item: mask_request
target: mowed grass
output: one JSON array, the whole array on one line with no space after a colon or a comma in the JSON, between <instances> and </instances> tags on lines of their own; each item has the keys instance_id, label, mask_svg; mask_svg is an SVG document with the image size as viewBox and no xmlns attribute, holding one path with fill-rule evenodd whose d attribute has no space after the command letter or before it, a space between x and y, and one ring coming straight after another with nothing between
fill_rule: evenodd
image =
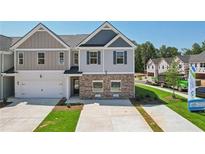
<instances>
[{"instance_id":1,"label":"mowed grass","mask_svg":"<svg viewBox=\"0 0 205 154\"><path fill-rule=\"evenodd\" d=\"M81 110L61 110L63 111L57 110L52 110L48 115L34 131L37 132L74 132L76 128L77 123L80 116Z\"/></svg>"},{"instance_id":2,"label":"mowed grass","mask_svg":"<svg viewBox=\"0 0 205 154\"><path fill-rule=\"evenodd\" d=\"M171 109L179 114L200 128L204 131L205 131L205 112L190 112L188 109L187 99L177 95L177 99L172 99L172 94L161 90L146 86L138 84L136 86L136 92L137 96L142 97L146 97L146 95L148 95L153 98L158 99L167 106Z\"/></svg>"}]
</instances>

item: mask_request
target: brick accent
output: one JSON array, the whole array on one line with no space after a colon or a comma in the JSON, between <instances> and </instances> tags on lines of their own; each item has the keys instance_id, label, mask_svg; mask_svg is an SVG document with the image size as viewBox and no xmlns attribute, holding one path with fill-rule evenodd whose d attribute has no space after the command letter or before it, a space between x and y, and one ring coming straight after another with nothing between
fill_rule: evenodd
<instances>
[{"instance_id":1,"label":"brick accent","mask_svg":"<svg viewBox=\"0 0 205 154\"><path fill-rule=\"evenodd\" d=\"M101 74L97 75L98 74L90 75L92 74L86 75L85 74L80 77L80 98L84 99L89 98L95 98L95 94L101 94L101 98L113 98L113 94L119 94L119 98L132 98L135 96L134 91L134 74L110 74L105 75ZM95 80L103 80L103 92L99 93L94 93L92 90L92 81ZM111 92L110 88L111 84L111 80L121 80L121 92Z\"/></svg>"}]
</instances>

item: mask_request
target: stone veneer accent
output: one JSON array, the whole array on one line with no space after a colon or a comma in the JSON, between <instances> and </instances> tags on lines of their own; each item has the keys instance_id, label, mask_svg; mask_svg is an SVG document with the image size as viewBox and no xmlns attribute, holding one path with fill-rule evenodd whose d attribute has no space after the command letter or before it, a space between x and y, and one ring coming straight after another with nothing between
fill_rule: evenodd
<instances>
[{"instance_id":1,"label":"stone veneer accent","mask_svg":"<svg viewBox=\"0 0 205 154\"><path fill-rule=\"evenodd\" d=\"M132 98L135 96L134 87L134 74L106 74L108 75L102 74L97 74L99 75L94 74L90 75L92 74L87 75L83 74L80 78L80 98L84 99L89 98L95 98L95 94L101 94L101 98L113 98L113 94L119 94L119 98ZM103 92L100 92L96 93L92 92L92 81L95 80L103 80ZM121 92L111 92L110 88L111 84L111 80L121 80Z\"/></svg>"}]
</instances>

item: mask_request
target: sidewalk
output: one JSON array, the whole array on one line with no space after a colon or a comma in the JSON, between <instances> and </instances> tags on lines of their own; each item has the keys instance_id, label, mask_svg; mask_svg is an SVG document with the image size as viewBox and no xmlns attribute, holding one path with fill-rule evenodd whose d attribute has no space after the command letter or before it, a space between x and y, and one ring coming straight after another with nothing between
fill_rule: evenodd
<instances>
[{"instance_id":1,"label":"sidewalk","mask_svg":"<svg viewBox=\"0 0 205 154\"><path fill-rule=\"evenodd\" d=\"M165 132L203 132L202 130L193 124L189 121L178 114L164 105L163 104L161 105L145 104L147 105L142 105L142 106L145 110L153 119Z\"/></svg>"}]
</instances>

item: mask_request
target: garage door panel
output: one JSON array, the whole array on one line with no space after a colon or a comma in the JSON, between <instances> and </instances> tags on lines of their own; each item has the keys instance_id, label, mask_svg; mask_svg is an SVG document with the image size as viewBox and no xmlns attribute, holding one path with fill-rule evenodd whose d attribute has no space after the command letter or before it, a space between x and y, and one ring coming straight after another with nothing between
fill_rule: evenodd
<instances>
[{"instance_id":1,"label":"garage door panel","mask_svg":"<svg viewBox=\"0 0 205 154\"><path fill-rule=\"evenodd\" d=\"M63 85L62 81L24 81L23 83L22 81L22 85L21 89L22 93L22 97L39 98L61 98L63 95Z\"/></svg>"}]
</instances>

